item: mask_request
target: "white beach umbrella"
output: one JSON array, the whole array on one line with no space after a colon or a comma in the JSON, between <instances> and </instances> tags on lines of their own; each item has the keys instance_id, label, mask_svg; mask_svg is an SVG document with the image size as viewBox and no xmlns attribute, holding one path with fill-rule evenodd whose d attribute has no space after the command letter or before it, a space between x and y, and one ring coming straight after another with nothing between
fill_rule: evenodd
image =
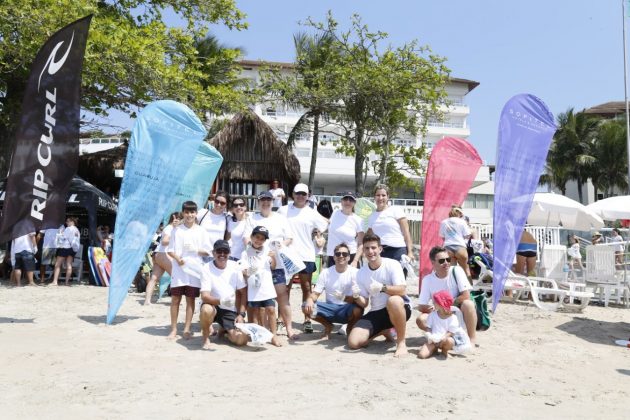
<instances>
[{"instance_id":1,"label":"white beach umbrella","mask_svg":"<svg viewBox=\"0 0 630 420\"><path fill-rule=\"evenodd\" d=\"M561 226L567 229L585 231L602 228L604 225L602 218L577 201L571 199L559 194L549 193L535 193L531 209L528 218L528 224L546 226Z\"/></svg>"},{"instance_id":2,"label":"white beach umbrella","mask_svg":"<svg viewBox=\"0 0 630 420\"><path fill-rule=\"evenodd\" d=\"M612 197L600 200L587 206L587 208L605 220L630 219L630 196L619 196L615 197Z\"/></svg>"}]
</instances>

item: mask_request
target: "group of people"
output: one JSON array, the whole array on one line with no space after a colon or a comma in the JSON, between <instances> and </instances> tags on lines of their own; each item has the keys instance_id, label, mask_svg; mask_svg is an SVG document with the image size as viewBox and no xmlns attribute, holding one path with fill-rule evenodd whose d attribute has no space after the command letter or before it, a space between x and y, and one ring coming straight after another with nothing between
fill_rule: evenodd
<instances>
[{"instance_id":1,"label":"group of people","mask_svg":"<svg viewBox=\"0 0 630 420\"><path fill-rule=\"evenodd\" d=\"M266 327L272 333L271 344L280 347L276 318L280 319L289 340L299 339L299 335L293 326L289 296L293 279L287 277L285 268L297 261L303 269L296 274L302 293L303 333L313 333L313 320L324 327L323 338L330 338L334 323L345 325L349 348L362 348L380 334L396 342L395 357L406 354L406 324L411 316L411 303L406 293L406 281L403 265L413 259L413 247L408 223L401 208L389 205L389 191L385 185L377 185L374 192L375 210L371 215L364 231L363 222L354 212L356 197L351 191L342 193L341 207L326 218L308 205L309 188L304 184L297 184L292 191L292 202L274 211L276 195L270 190L257 195L257 212L248 213L246 200L239 196L230 199L227 193L219 191L214 194L211 209L199 209L193 201L184 202L181 213L173 213L161 234L160 243L154 254L154 270L147 288L145 304L150 304L156 282L165 270L171 274L171 327L168 339L175 339L178 334L177 324L182 296L186 303L183 338L188 339L193 335L191 327L196 299L201 301L199 312L203 348L211 348L212 323L219 323L218 335L224 336L235 345L245 345L250 338L235 325L246 321ZM475 340L476 313L469 294L470 286L464 269L451 267L448 249L437 247L430 252L435 271L423 280L417 326L431 334L431 340L420 352L421 357L427 357L439 349L446 354L462 343L462 335L467 343ZM324 244L317 240L327 231L327 268L322 270L313 289L312 276L316 269L317 248L324 250Z\"/></svg>"},{"instance_id":2,"label":"group of people","mask_svg":"<svg viewBox=\"0 0 630 420\"><path fill-rule=\"evenodd\" d=\"M77 227L77 217L67 217L65 224L55 229L48 229L37 232L34 227L29 232L16 238L11 241L10 250L8 258L12 268L11 279L17 286L21 286L22 278L25 277L28 285L35 286L35 273L39 268L39 285L44 285L48 280L52 280L51 285L58 285L62 267L65 267L65 285L69 285L72 274L72 263L80 245L80 233ZM52 278L47 278L46 274L48 267L52 267Z\"/></svg>"}]
</instances>

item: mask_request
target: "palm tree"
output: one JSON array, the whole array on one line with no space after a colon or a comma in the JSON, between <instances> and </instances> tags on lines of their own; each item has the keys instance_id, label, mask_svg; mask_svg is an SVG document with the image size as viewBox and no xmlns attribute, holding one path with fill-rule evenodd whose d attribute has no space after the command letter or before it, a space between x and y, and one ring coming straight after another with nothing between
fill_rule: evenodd
<instances>
[{"instance_id":1,"label":"palm tree","mask_svg":"<svg viewBox=\"0 0 630 420\"><path fill-rule=\"evenodd\" d=\"M314 36L304 33L298 33L294 35L294 43L296 54L296 71L294 88L289 91L285 90L282 99L285 105L293 108L304 109L304 113L292 129L287 140L287 146L293 148L298 136L305 132L309 132L312 126L312 147L308 186L312 191L315 180L315 173L320 129L322 120L327 118L328 113L336 103L334 92L334 84L329 70L334 50L334 37L330 34L325 32Z\"/></svg>"},{"instance_id":2,"label":"palm tree","mask_svg":"<svg viewBox=\"0 0 630 420\"><path fill-rule=\"evenodd\" d=\"M559 114L557 118L558 128L554 136L552 147L548 156L548 167L553 170L557 170L562 173L556 174L561 179L566 177L577 182L579 202L583 202L582 186L589 179L596 160L593 154L594 141L598 124L598 120L584 113L575 113L572 107L564 113Z\"/></svg>"},{"instance_id":3,"label":"palm tree","mask_svg":"<svg viewBox=\"0 0 630 420\"><path fill-rule=\"evenodd\" d=\"M614 186L625 191L628 187L627 170L628 166L626 148L627 148L626 137L626 127L624 122L619 120L610 120L600 124L593 150L597 163L593 171L593 182L596 188L601 189L606 197L612 196Z\"/></svg>"}]
</instances>

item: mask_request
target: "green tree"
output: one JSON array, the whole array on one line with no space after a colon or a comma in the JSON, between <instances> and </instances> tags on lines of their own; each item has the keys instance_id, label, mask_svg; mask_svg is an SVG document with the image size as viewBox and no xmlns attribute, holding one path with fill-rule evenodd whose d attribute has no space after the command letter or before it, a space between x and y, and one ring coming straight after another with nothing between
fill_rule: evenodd
<instances>
[{"instance_id":1,"label":"green tree","mask_svg":"<svg viewBox=\"0 0 630 420\"><path fill-rule=\"evenodd\" d=\"M289 134L287 146L293 148L299 135L305 133L312 133L312 145L308 184L312 191L315 182L317 155L318 151L320 130L322 121L327 118L333 108L337 106L338 100L334 78L334 69L330 66L334 61L334 55L338 53L334 48L334 38L329 32L322 32L314 36L306 33L298 33L294 35L294 43L296 56L295 65L295 71L288 74L282 72L281 68L271 68L269 72L263 72L263 82L265 89L273 95L271 101L279 101L287 107L305 111L301 116Z\"/></svg>"},{"instance_id":2,"label":"green tree","mask_svg":"<svg viewBox=\"0 0 630 420\"><path fill-rule=\"evenodd\" d=\"M593 153L596 162L591 173L591 177L596 188L603 191L605 197L612 196L615 186L625 192L628 186L627 170L628 166L627 157L627 149L626 128L625 121L621 120L603 121L599 126L597 132L596 141L594 142Z\"/></svg>"},{"instance_id":3,"label":"green tree","mask_svg":"<svg viewBox=\"0 0 630 420\"><path fill-rule=\"evenodd\" d=\"M598 119L583 113L575 113L571 107L564 113L559 114L557 118L558 129L554 135L552 147L553 152L548 155L547 163L550 168L556 168L563 171L562 175L567 176L569 180L575 180L577 184L579 201L583 203L583 196L582 187L591 176L593 166L597 162L592 152L598 124Z\"/></svg>"},{"instance_id":4,"label":"green tree","mask_svg":"<svg viewBox=\"0 0 630 420\"><path fill-rule=\"evenodd\" d=\"M334 76L335 84L341 100L338 105L331 113L331 117L338 126L341 137L337 150L355 158L355 188L360 194L364 191L368 163L367 158L370 152L386 153L379 166L384 174L399 169L397 165L391 165L390 146L394 138L398 137L400 130L415 131L417 127L426 127L428 116L436 113L440 105L445 103L446 94L444 86L448 79L448 70L444 64L445 59L431 53L428 47L419 47L415 41L396 48L389 46L381 51L378 44L387 40L387 34L383 32L371 32L357 14L352 17L350 30L339 31L338 24L329 12L325 23L318 23L309 19L307 24L320 33L333 34L335 50L340 52L333 56L328 68ZM419 150L410 150L404 147L397 150L409 160L415 160Z\"/></svg>"},{"instance_id":5,"label":"green tree","mask_svg":"<svg viewBox=\"0 0 630 420\"><path fill-rule=\"evenodd\" d=\"M20 115L21 105L30 66L37 52L49 36L66 24L91 13L94 14L88 40L82 78L82 109L98 116L107 115L108 110L116 109L133 115L136 108L156 99L169 98L186 103L194 109L212 112L218 114L231 111L242 102L242 94L229 83L214 85L210 79L214 76L203 71L205 63L197 53L194 41L205 37L210 24L222 23L235 30L247 27L242 21L244 15L236 8L234 0L113 0L109 1L75 0L5 0L0 3L0 171L6 171L11 146L10 142ZM184 23L184 27L175 28L167 27L163 19L165 9L171 9ZM233 53L223 50L228 59Z\"/></svg>"}]
</instances>

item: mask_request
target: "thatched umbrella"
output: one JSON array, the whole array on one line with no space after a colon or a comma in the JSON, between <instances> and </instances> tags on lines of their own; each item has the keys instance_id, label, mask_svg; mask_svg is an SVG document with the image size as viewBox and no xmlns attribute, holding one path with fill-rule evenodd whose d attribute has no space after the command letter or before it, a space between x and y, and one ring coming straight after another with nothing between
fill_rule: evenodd
<instances>
[{"instance_id":1,"label":"thatched umbrella","mask_svg":"<svg viewBox=\"0 0 630 420\"><path fill-rule=\"evenodd\" d=\"M250 182L267 183L275 179L279 180L288 191L292 191L293 186L300 181L300 166L297 158L282 141L278 139L272 128L252 111L237 114L225 127L210 140L211 144L220 152L224 159L219 174L219 178L224 189L232 182Z\"/></svg>"},{"instance_id":2,"label":"thatched umbrella","mask_svg":"<svg viewBox=\"0 0 630 420\"><path fill-rule=\"evenodd\" d=\"M81 155L79 158L79 164L77 174L103 191L117 194L121 185L121 179L114 176L114 169L124 169L125 162L128 148L128 141L125 141L123 144L117 147L98 152Z\"/></svg>"}]
</instances>

